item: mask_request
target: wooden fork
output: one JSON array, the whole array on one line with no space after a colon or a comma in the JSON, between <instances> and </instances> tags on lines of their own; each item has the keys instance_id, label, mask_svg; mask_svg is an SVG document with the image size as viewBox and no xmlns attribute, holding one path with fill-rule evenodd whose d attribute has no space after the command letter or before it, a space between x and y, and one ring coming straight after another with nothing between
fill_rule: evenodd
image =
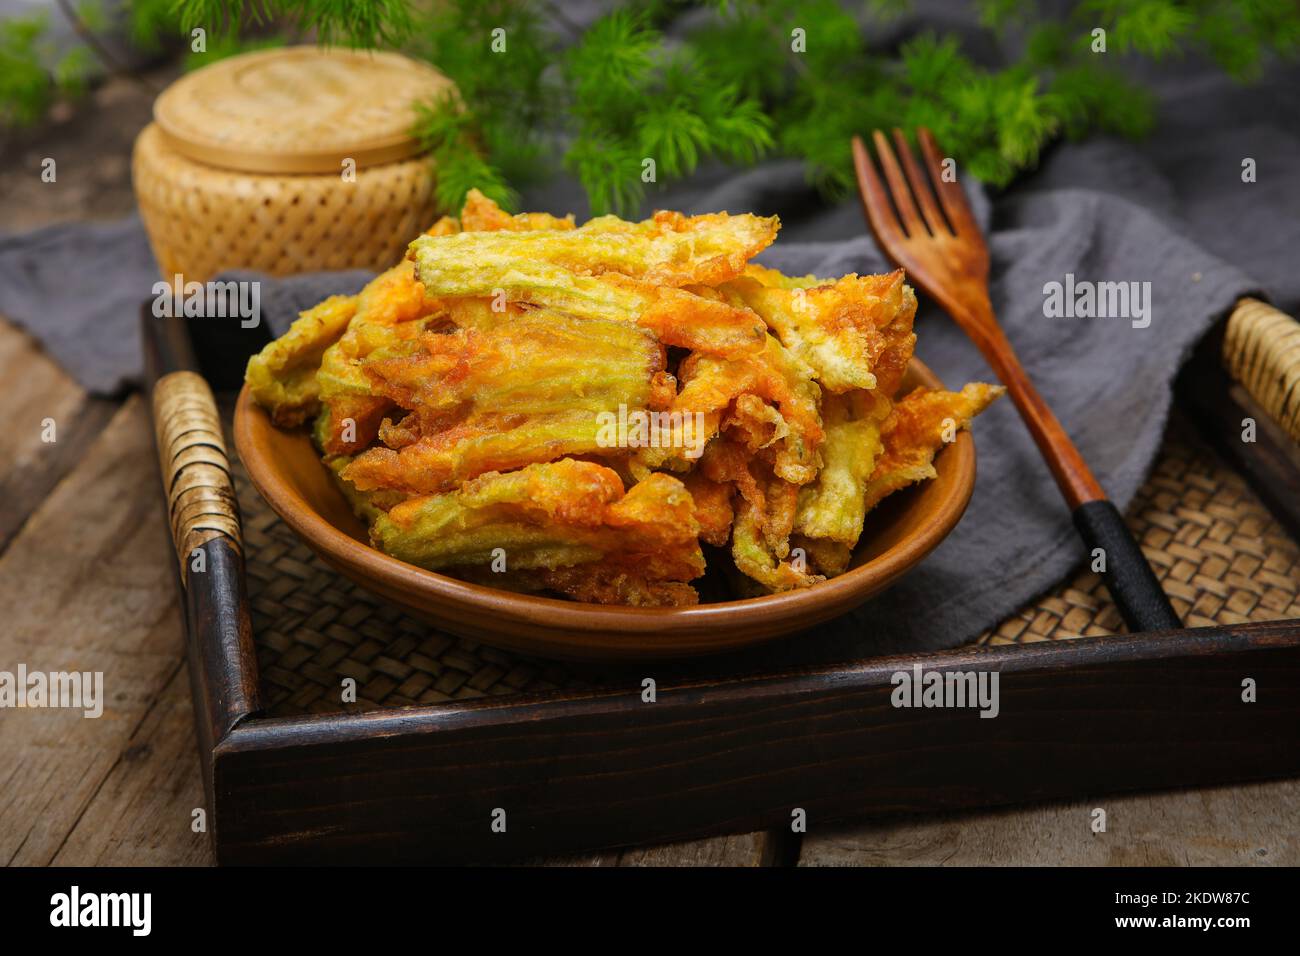
<instances>
[{"instance_id":1,"label":"wooden fork","mask_svg":"<svg viewBox=\"0 0 1300 956\"><path fill-rule=\"evenodd\" d=\"M943 156L927 128L917 130L929 178L918 164L902 131L893 129L898 159L883 133L876 129L872 137L888 189L883 185L864 142L855 136L852 145L858 184L868 222L880 246L914 283L940 304L979 349L1010 394L1073 513L1074 524L1093 555L1102 548L1105 561L1103 579L1131 632L1182 627L1146 558L1067 433L1029 379L995 317L988 293L989 253L961 187L952 175L945 181Z\"/></svg>"}]
</instances>

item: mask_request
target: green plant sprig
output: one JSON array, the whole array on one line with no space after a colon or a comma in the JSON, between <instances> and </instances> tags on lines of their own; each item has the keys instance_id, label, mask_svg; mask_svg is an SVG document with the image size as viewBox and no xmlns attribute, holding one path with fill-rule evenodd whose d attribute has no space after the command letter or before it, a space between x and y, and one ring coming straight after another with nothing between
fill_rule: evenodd
<instances>
[{"instance_id":1,"label":"green plant sprig","mask_svg":"<svg viewBox=\"0 0 1300 956\"><path fill-rule=\"evenodd\" d=\"M210 35L208 54L190 57L190 66L244 49L250 28L263 32L273 19L313 34L322 43L399 49L435 64L454 81L460 94L418 105L413 128L439 168L438 199L445 208L456 209L475 186L510 208L517 199L515 187L563 166L581 180L593 212L632 212L660 185L690 174L708 159L746 165L774 152L803 159L810 179L831 196L852 188L850 136L874 128L929 126L946 149L977 177L1000 187L1037 162L1041 150L1056 137L1080 137L1099 131L1141 137L1154 123L1154 97L1119 70L1119 59L1204 55L1240 81L1257 79L1269 59L1300 54L1300 7L1292 0L1081 0L1052 16L1035 0L972 0L981 24L1020 50L1015 60L998 69L976 64L953 36L921 34L888 51L872 50L865 39L872 23L906 10L908 0L871 0L853 5L831 0L650 0L612 11L582 31L565 18L562 4L537 0L151 0L129 0L130 35L142 46L202 26ZM0 25L0 123L34 122L61 89L73 89L83 68L73 61L51 71L42 59L40 24L15 19ZM690 22L684 37L664 33L668 22ZM1105 31L1106 55L1096 50L1096 31Z\"/></svg>"}]
</instances>

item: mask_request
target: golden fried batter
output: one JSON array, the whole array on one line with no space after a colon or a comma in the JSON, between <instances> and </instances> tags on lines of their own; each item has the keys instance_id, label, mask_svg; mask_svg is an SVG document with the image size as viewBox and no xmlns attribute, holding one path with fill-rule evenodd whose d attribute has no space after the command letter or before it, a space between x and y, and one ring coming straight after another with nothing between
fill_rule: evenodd
<instances>
[{"instance_id":1,"label":"golden fried batter","mask_svg":"<svg viewBox=\"0 0 1300 956\"><path fill-rule=\"evenodd\" d=\"M635 572L648 581L687 583L704 572L692 499L679 480L659 473L626 491L616 473L595 463L564 460L530 466L511 473L489 473L464 483L458 491L409 499L376 518L370 532L376 547L407 562L431 569L462 566L491 566L497 560L505 570L549 570L601 562L602 568Z\"/></svg>"},{"instance_id":2,"label":"golden fried batter","mask_svg":"<svg viewBox=\"0 0 1300 956\"><path fill-rule=\"evenodd\" d=\"M722 426L724 415L730 408L746 433L760 443L756 447L771 447L774 471L786 480L800 485L812 480L820 466L819 449L824 436L818 405L821 392L814 380L812 370L769 335L765 335L764 350L753 355L730 359L698 352L683 360L678 376L683 386L671 408L683 414L703 413L712 433ZM744 396L754 396L779 413L757 412L758 403L741 401Z\"/></svg>"},{"instance_id":3,"label":"golden fried batter","mask_svg":"<svg viewBox=\"0 0 1300 956\"><path fill-rule=\"evenodd\" d=\"M884 497L910 484L934 477L933 457L944 444L952 441L958 431L969 427L971 420L1005 391L1004 387L972 382L957 393L934 389L918 388L897 402L882 429L883 453L877 461L865 490L866 509L870 510Z\"/></svg>"},{"instance_id":4,"label":"golden fried batter","mask_svg":"<svg viewBox=\"0 0 1300 956\"><path fill-rule=\"evenodd\" d=\"M867 508L865 490L882 450L881 428L892 407L890 400L860 390L840 395L829 394L824 397L822 409L826 437L821 450L823 464L814 481L801 488L795 528L802 535L812 538L827 539L852 547L860 536Z\"/></svg>"},{"instance_id":5,"label":"golden fried batter","mask_svg":"<svg viewBox=\"0 0 1300 956\"><path fill-rule=\"evenodd\" d=\"M714 285L740 275L749 258L766 248L775 238L780 223L774 218L720 214L688 217L663 213L636 225L611 217L603 217L576 229L533 229L525 231L462 232L444 236L422 236L411 244L410 252L419 264L420 277L433 295L460 294L468 273L483 268L495 274L526 263L560 267L575 275L590 276L615 273L659 286L680 286L695 283ZM462 230L470 229L462 216Z\"/></svg>"},{"instance_id":6,"label":"golden fried batter","mask_svg":"<svg viewBox=\"0 0 1300 956\"><path fill-rule=\"evenodd\" d=\"M744 276L726 284L723 289L760 315L785 347L791 350L815 370L819 383L828 391L839 393L852 389L880 389L887 397L897 388L910 357L916 339L911 329L917 302L900 269L887 275L863 276L850 275L834 281L809 286L765 284L762 279L772 280L772 271L751 265Z\"/></svg>"},{"instance_id":7,"label":"golden fried batter","mask_svg":"<svg viewBox=\"0 0 1300 956\"><path fill-rule=\"evenodd\" d=\"M270 412L275 423L283 428L299 425L320 409L317 375L324 352L344 334L357 309L357 296L333 296L301 314L284 335L268 344L247 362L246 379L254 399Z\"/></svg>"},{"instance_id":8,"label":"golden fried batter","mask_svg":"<svg viewBox=\"0 0 1300 956\"><path fill-rule=\"evenodd\" d=\"M516 260L506 257L453 259L443 255L440 247L430 245L417 249L418 272L430 295L445 297L468 297L541 306L576 317L631 322L653 331L664 344L728 355L737 355L760 350L767 332L761 319L749 311L672 287L660 286L612 272L597 276L583 275L541 260Z\"/></svg>"},{"instance_id":9,"label":"golden fried batter","mask_svg":"<svg viewBox=\"0 0 1300 956\"><path fill-rule=\"evenodd\" d=\"M568 455L593 454L605 449L602 415L647 408L662 386L663 346L637 326L534 312L490 328L457 329L448 333L426 333L408 348L375 353L361 365L377 394L412 413L414 421L384 431L396 441L364 452L349 466L345 476L363 490L390 488L418 494L444 492L484 472L507 470Z\"/></svg>"},{"instance_id":10,"label":"golden fried batter","mask_svg":"<svg viewBox=\"0 0 1300 956\"><path fill-rule=\"evenodd\" d=\"M730 483L719 482L706 477L700 469L695 469L681 476L681 481L691 495L694 505L696 520L700 528L700 541L716 546L725 546L730 536L734 513L732 503L733 489Z\"/></svg>"},{"instance_id":11,"label":"golden fried batter","mask_svg":"<svg viewBox=\"0 0 1300 956\"><path fill-rule=\"evenodd\" d=\"M467 232L482 231L524 231L547 230L571 230L576 228L572 214L562 218L545 213L523 213L512 216L476 188L468 191L460 219L460 229Z\"/></svg>"},{"instance_id":12,"label":"golden fried batter","mask_svg":"<svg viewBox=\"0 0 1300 956\"><path fill-rule=\"evenodd\" d=\"M362 370L362 361L372 353L414 339L423 333L429 319L438 312L438 303L427 299L410 263L403 262L373 279L357 296L356 311L343 335L323 353L318 375L320 400L327 408L317 424L317 438L327 454L355 454L371 444L384 417L392 407L392 402L384 396L374 394L369 379Z\"/></svg>"},{"instance_id":13,"label":"golden fried batter","mask_svg":"<svg viewBox=\"0 0 1300 956\"><path fill-rule=\"evenodd\" d=\"M411 244L407 260L377 277L357 296L335 297L302 314L290 331L250 360L246 377L253 397L284 427L314 420L314 438L355 512L368 524L373 546L404 561L492 587L563 595L578 601L646 607L683 606L699 600L691 582L704 572L702 543L728 549L740 594L808 587L849 568L869 510L891 492L934 475L934 454L1003 390L970 384L960 392L921 389L895 397L914 348L915 297L900 271L878 276L790 277L749 261L773 241L780 223L773 216L661 213L636 223L605 215L582 224L543 213L510 214L473 189L458 217L444 216Z\"/></svg>"}]
</instances>

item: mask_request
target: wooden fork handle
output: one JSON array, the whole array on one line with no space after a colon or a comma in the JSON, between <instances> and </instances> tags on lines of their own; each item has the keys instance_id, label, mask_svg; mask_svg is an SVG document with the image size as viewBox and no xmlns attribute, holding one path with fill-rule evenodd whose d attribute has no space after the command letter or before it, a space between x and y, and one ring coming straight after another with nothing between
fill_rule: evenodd
<instances>
[{"instance_id":1,"label":"wooden fork handle","mask_svg":"<svg viewBox=\"0 0 1300 956\"><path fill-rule=\"evenodd\" d=\"M1023 370L1015 363L1021 381L998 370L1071 508L1074 522L1089 552L1089 562L1100 569L1103 580L1130 632L1176 629L1182 625L1140 547L1129 530L1120 512L1108 498L1061 424L1029 381Z\"/></svg>"},{"instance_id":2,"label":"wooden fork handle","mask_svg":"<svg viewBox=\"0 0 1300 956\"><path fill-rule=\"evenodd\" d=\"M1140 547L1130 532L1119 510L1108 500L1096 500L1080 505L1073 513L1074 523L1089 550L1093 566L1104 567L1102 578L1131 632L1179 629L1182 625ZM1096 564L1098 548L1104 561L1104 566Z\"/></svg>"},{"instance_id":3,"label":"wooden fork handle","mask_svg":"<svg viewBox=\"0 0 1300 956\"><path fill-rule=\"evenodd\" d=\"M958 322L975 343L1007 390L1032 436L1069 506L1073 510L1090 501L1105 500L1106 494L1066 431L1030 379L1010 344L993 317L991 306L986 309L967 309L963 303L940 301L956 319L960 310L980 317Z\"/></svg>"},{"instance_id":4,"label":"wooden fork handle","mask_svg":"<svg viewBox=\"0 0 1300 956\"><path fill-rule=\"evenodd\" d=\"M981 330L971 336L1006 387L1071 509L1075 525L1088 548L1090 562L1104 568L1103 579L1130 631L1172 630L1182 626L1153 571L1114 504L1110 502L1065 429L1029 379L1005 336L994 322L990 306L986 322L962 323L964 328ZM1097 561L1099 548L1104 565Z\"/></svg>"}]
</instances>

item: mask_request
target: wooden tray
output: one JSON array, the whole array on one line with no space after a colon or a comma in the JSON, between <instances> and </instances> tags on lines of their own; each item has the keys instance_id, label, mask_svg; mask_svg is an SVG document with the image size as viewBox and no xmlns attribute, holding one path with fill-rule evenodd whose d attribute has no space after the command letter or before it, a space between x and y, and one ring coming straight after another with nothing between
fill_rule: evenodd
<instances>
[{"instance_id":1,"label":"wooden tray","mask_svg":"<svg viewBox=\"0 0 1300 956\"><path fill-rule=\"evenodd\" d=\"M221 863L498 860L788 826L796 809L818 819L969 807L1300 774L1300 505L1300 464L1294 443L1222 368L1219 329L1207 338L1179 381L1180 409L1156 468L1128 516L1189 629L1154 634L1114 634L1120 622L1095 576L1082 574L964 648L807 667L719 660L602 670L532 660L452 638L383 604L325 567L279 521L244 480L237 459L202 474L229 487L203 496L229 504L234 533L222 513L175 522L189 661L212 839ZM157 320L146 308L142 321L154 398L183 386L186 404L197 405L203 393L195 356L227 411L248 354L263 343L216 320ZM928 670L994 670L1000 673L1001 715L984 721L973 710L893 708L891 675L918 663ZM1245 417L1259 419L1259 441L1239 441ZM357 681L357 702L338 702L344 676ZM1242 681L1258 683L1258 702L1242 703ZM166 500L175 500L175 469L164 468ZM641 701L645 677L656 679L657 701ZM185 570L195 547L203 552L203 572ZM166 445L168 423L159 415L154 425Z\"/></svg>"}]
</instances>

